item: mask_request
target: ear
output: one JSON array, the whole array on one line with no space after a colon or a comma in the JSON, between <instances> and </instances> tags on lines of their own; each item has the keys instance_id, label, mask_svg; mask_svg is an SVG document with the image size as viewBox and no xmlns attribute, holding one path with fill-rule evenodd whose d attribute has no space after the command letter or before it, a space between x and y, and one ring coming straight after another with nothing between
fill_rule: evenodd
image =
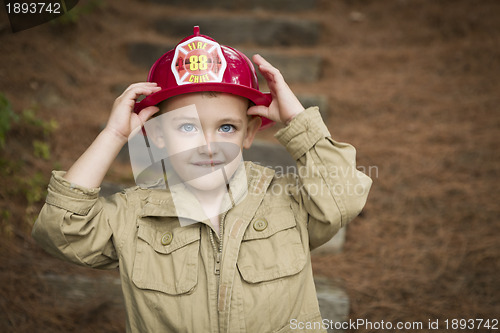
<instances>
[{"instance_id":1,"label":"ear","mask_svg":"<svg viewBox=\"0 0 500 333\"><path fill-rule=\"evenodd\" d=\"M254 116L248 121L246 134L244 139L243 142L243 148L248 149L250 148L257 132L260 127L262 122L261 117L257 116Z\"/></svg>"},{"instance_id":2,"label":"ear","mask_svg":"<svg viewBox=\"0 0 500 333\"><path fill-rule=\"evenodd\" d=\"M156 147L161 149L165 147L166 144L165 139L164 133L159 123L157 123L150 127L150 131L147 132L148 138L154 143Z\"/></svg>"}]
</instances>

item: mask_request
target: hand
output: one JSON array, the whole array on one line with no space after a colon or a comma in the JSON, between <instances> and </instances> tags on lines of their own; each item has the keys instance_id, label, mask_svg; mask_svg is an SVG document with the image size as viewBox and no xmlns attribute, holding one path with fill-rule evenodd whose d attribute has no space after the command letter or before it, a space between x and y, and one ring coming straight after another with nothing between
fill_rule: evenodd
<instances>
[{"instance_id":1,"label":"hand","mask_svg":"<svg viewBox=\"0 0 500 333\"><path fill-rule=\"evenodd\" d=\"M120 137L126 141L131 132L136 128L141 126L154 114L159 111L159 108L155 106L151 106L144 109L138 114L133 111L137 98L142 95L146 95L147 96L162 89L156 83L146 82L141 83L136 83L131 85L115 100L106 128L107 130Z\"/></svg>"},{"instance_id":2,"label":"hand","mask_svg":"<svg viewBox=\"0 0 500 333\"><path fill-rule=\"evenodd\" d=\"M258 67L259 70L267 81L272 97L272 101L269 107L263 106L254 106L248 109L248 115L256 115L263 116L276 122L280 122L286 125L297 115L305 109L291 90L285 81L279 70L274 67L261 56L259 55L254 55L252 59Z\"/></svg>"}]
</instances>

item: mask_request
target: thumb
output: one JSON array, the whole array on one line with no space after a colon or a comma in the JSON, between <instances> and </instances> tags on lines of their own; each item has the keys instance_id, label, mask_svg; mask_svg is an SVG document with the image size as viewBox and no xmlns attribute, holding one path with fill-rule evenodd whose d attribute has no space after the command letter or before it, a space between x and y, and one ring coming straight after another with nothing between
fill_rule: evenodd
<instances>
[{"instance_id":1,"label":"thumb","mask_svg":"<svg viewBox=\"0 0 500 333\"><path fill-rule=\"evenodd\" d=\"M138 115L139 118L143 125L151 116L152 116L159 111L159 108L156 106L150 106L140 111Z\"/></svg>"}]
</instances>

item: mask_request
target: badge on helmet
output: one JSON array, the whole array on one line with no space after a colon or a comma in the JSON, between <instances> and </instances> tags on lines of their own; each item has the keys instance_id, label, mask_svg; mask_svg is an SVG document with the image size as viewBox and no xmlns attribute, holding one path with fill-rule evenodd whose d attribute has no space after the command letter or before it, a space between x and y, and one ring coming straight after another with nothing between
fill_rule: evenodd
<instances>
[{"instance_id":1,"label":"badge on helmet","mask_svg":"<svg viewBox=\"0 0 500 333\"><path fill-rule=\"evenodd\" d=\"M227 63L223 55L219 44L200 36L197 36L179 44L175 49L175 52L171 67L178 85L194 83L217 82L222 82L223 76Z\"/></svg>"}]
</instances>

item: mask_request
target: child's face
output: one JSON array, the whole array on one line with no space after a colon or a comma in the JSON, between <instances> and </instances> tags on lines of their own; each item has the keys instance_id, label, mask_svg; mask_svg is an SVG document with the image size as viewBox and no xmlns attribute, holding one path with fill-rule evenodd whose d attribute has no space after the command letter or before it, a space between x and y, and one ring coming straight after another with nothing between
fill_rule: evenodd
<instances>
[{"instance_id":1,"label":"child's face","mask_svg":"<svg viewBox=\"0 0 500 333\"><path fill-rule=\"evenodd\" d=\"M241 152L242 148L249 148L260 125L260 118L251 118L247 117L248 99L234 95L219 93L215 96L199 93L190 93L171 98L161 105L161 128L156 134L154 140L158 147L166 149L171 166L184 182L199 190L212 190L226 184L241 163L242 157Z\"/></svg>"}]
</instances>

